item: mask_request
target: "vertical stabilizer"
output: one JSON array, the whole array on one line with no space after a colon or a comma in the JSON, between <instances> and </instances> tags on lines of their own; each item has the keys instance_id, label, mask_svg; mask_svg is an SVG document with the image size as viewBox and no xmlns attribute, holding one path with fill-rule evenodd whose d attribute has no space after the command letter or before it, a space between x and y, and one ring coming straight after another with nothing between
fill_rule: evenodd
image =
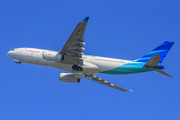
<instances>
[{"instance_id":1,"label":"vertical stabilizer","mask_svg":"<svg viewBox=\"0 0 180 120\"><path fill-rule=\"evenodd\" d=\"M145 63L155 54L160 54L160 56L159 63L163 63L162 62L171 48L173 46L174 42L167 41L165 42L159 46L149 53L136 61L139 62L145 62Z\"/></svg>"}]
</instances>

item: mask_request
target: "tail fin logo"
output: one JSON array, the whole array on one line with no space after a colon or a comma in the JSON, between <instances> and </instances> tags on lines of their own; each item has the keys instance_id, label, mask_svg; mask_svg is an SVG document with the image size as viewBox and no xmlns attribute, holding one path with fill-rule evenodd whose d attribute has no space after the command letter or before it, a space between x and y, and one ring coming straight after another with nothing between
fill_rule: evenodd
<instances>
[{"instance_id":1,"label":"tail fin logo","mask_svg":"<svg viewBox=\"0 0 180 120\"><path fill-rule=\"evenodd\" d=\"M171 42L167 41L165 42L159 46L149 53L136 61L137 62L146 62L155 54L160 54L160 58L159 63L163 63L162 62L171 48L173 46L174 42Z\"/></svg>"}]
</instances>

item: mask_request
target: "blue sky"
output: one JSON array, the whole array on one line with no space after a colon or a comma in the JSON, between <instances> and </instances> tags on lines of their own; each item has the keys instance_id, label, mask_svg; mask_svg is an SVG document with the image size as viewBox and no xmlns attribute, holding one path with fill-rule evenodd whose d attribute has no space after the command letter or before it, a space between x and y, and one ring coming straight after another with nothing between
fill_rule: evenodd
<instances>
[{"instance_id":1,"label":"blue sky","mask_svg":"<svg viewBox=\"0 0 180 120\"><path fill-rule=\"evenodd\" d=\"M74 119L83 120L97 120L101 119L106 120L130 120L134 119L139 120L171 120L179 120L180 94L179 86L180 86L179 68L180 24L180 2L177 0L135 0L128 0L124 1L114 0L108 1L92 0L88 1L82 0L50 0L52 1L45 0L41 1L37 0L8 0L0 2L0 38L1 46L0 50L1 58L1 64L0 71L1 76L0 87L0 120L56 120L65 119L70 120ZM85 54L133 60L140 58L165 41L171 41L176 42L163 62L166 72L173 76L172 79L154 72L143 73L128 75L111 75L99 74L97 75L111 82L128 89L135 88L136 90L130 93L126 92L122 92L86 79L82 79L80 83L64 83L59 80L59 74L63 71L47 67L24 64L15 64L12 59L6 56L6 52L14 48L25 47L29 47L53 50L59 51L63 46L78 23L83 20L86 16L90 16L85 33Z\"/></svg>"}]
</instances>

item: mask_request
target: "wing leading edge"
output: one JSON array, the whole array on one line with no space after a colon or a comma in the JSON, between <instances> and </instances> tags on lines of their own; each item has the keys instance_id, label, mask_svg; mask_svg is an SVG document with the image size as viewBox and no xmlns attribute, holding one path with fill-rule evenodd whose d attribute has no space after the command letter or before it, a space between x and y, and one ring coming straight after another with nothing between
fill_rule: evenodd
<instances>
[{"instance_id":1,"label":"wing leading edge","mask_svg":"<svg viewBox=\"0 0 180 120\"><path fill-rule=\"evenodd\" d=\"M73 64L77 65L81 64L82 66L83 62L81 59L83 54L83 52L81 51L86 50L83 47L85 43L84 42L84 34L86 27L89 17L86 17L82 22L78 23L78 24L69 38L61 50L60 53L64 54L66 56L64 60L64 62Z\"/></svg>"},{"instance_id":2,"label":"wing leading edge","mask_svg":"<svg viewBox=\"0 0 180 120\"><path fill-rule=\"evenodd\" d=\"M126 92L124 91L131 92L135 90L133 89L129 90L118 86L107 81L95 75L87 75L85 76L86 78L91 80L105 85L110 87Z\"/></svg>"}]
</instances>

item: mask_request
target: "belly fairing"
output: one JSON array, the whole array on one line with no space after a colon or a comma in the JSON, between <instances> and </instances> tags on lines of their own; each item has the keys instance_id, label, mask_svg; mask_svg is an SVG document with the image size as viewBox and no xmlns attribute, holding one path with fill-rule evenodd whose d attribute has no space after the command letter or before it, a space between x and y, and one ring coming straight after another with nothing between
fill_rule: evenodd
<instances>
[{"instance_id":1,"label":"belly fairing","mask_svg":"<svg viewBox=\"0 0 180 120\"><path fill-rule=\"evenodd\" d=\"M67 64L55 61L47 61L46 65L50 67L51 67L65 71L72 72L72 68L73 64Z\"/></svg>"},{"instance_id":2,"label":"belly fairing","mask_svg":"<svg viewBox=\"0 0 180 120\"><path fill-rule=\"evenodd\" d=\"M83 62L83 66L81 66L83 70L84 73L89 74L93 74L98 73L98 67L95 65L91 63L87 62Z\"/></svg>"},{"instance_id":3,"label":"belly fairing","mask_svg":"<svg viewBox=\"0 0 180 120\"><path fill-rule=\"evenodd\" d=\"M73 69L72 68L73 64L68 64L55 61L48 61L46 64L47 66L62 70L64 71L73 72ZM95 65L91 63L85 62L84 61L83 66L79 66L82 67L83 71L83 73L88 74L93 74L98 73L98 67Z\"/></svg>"}]
</instances>

